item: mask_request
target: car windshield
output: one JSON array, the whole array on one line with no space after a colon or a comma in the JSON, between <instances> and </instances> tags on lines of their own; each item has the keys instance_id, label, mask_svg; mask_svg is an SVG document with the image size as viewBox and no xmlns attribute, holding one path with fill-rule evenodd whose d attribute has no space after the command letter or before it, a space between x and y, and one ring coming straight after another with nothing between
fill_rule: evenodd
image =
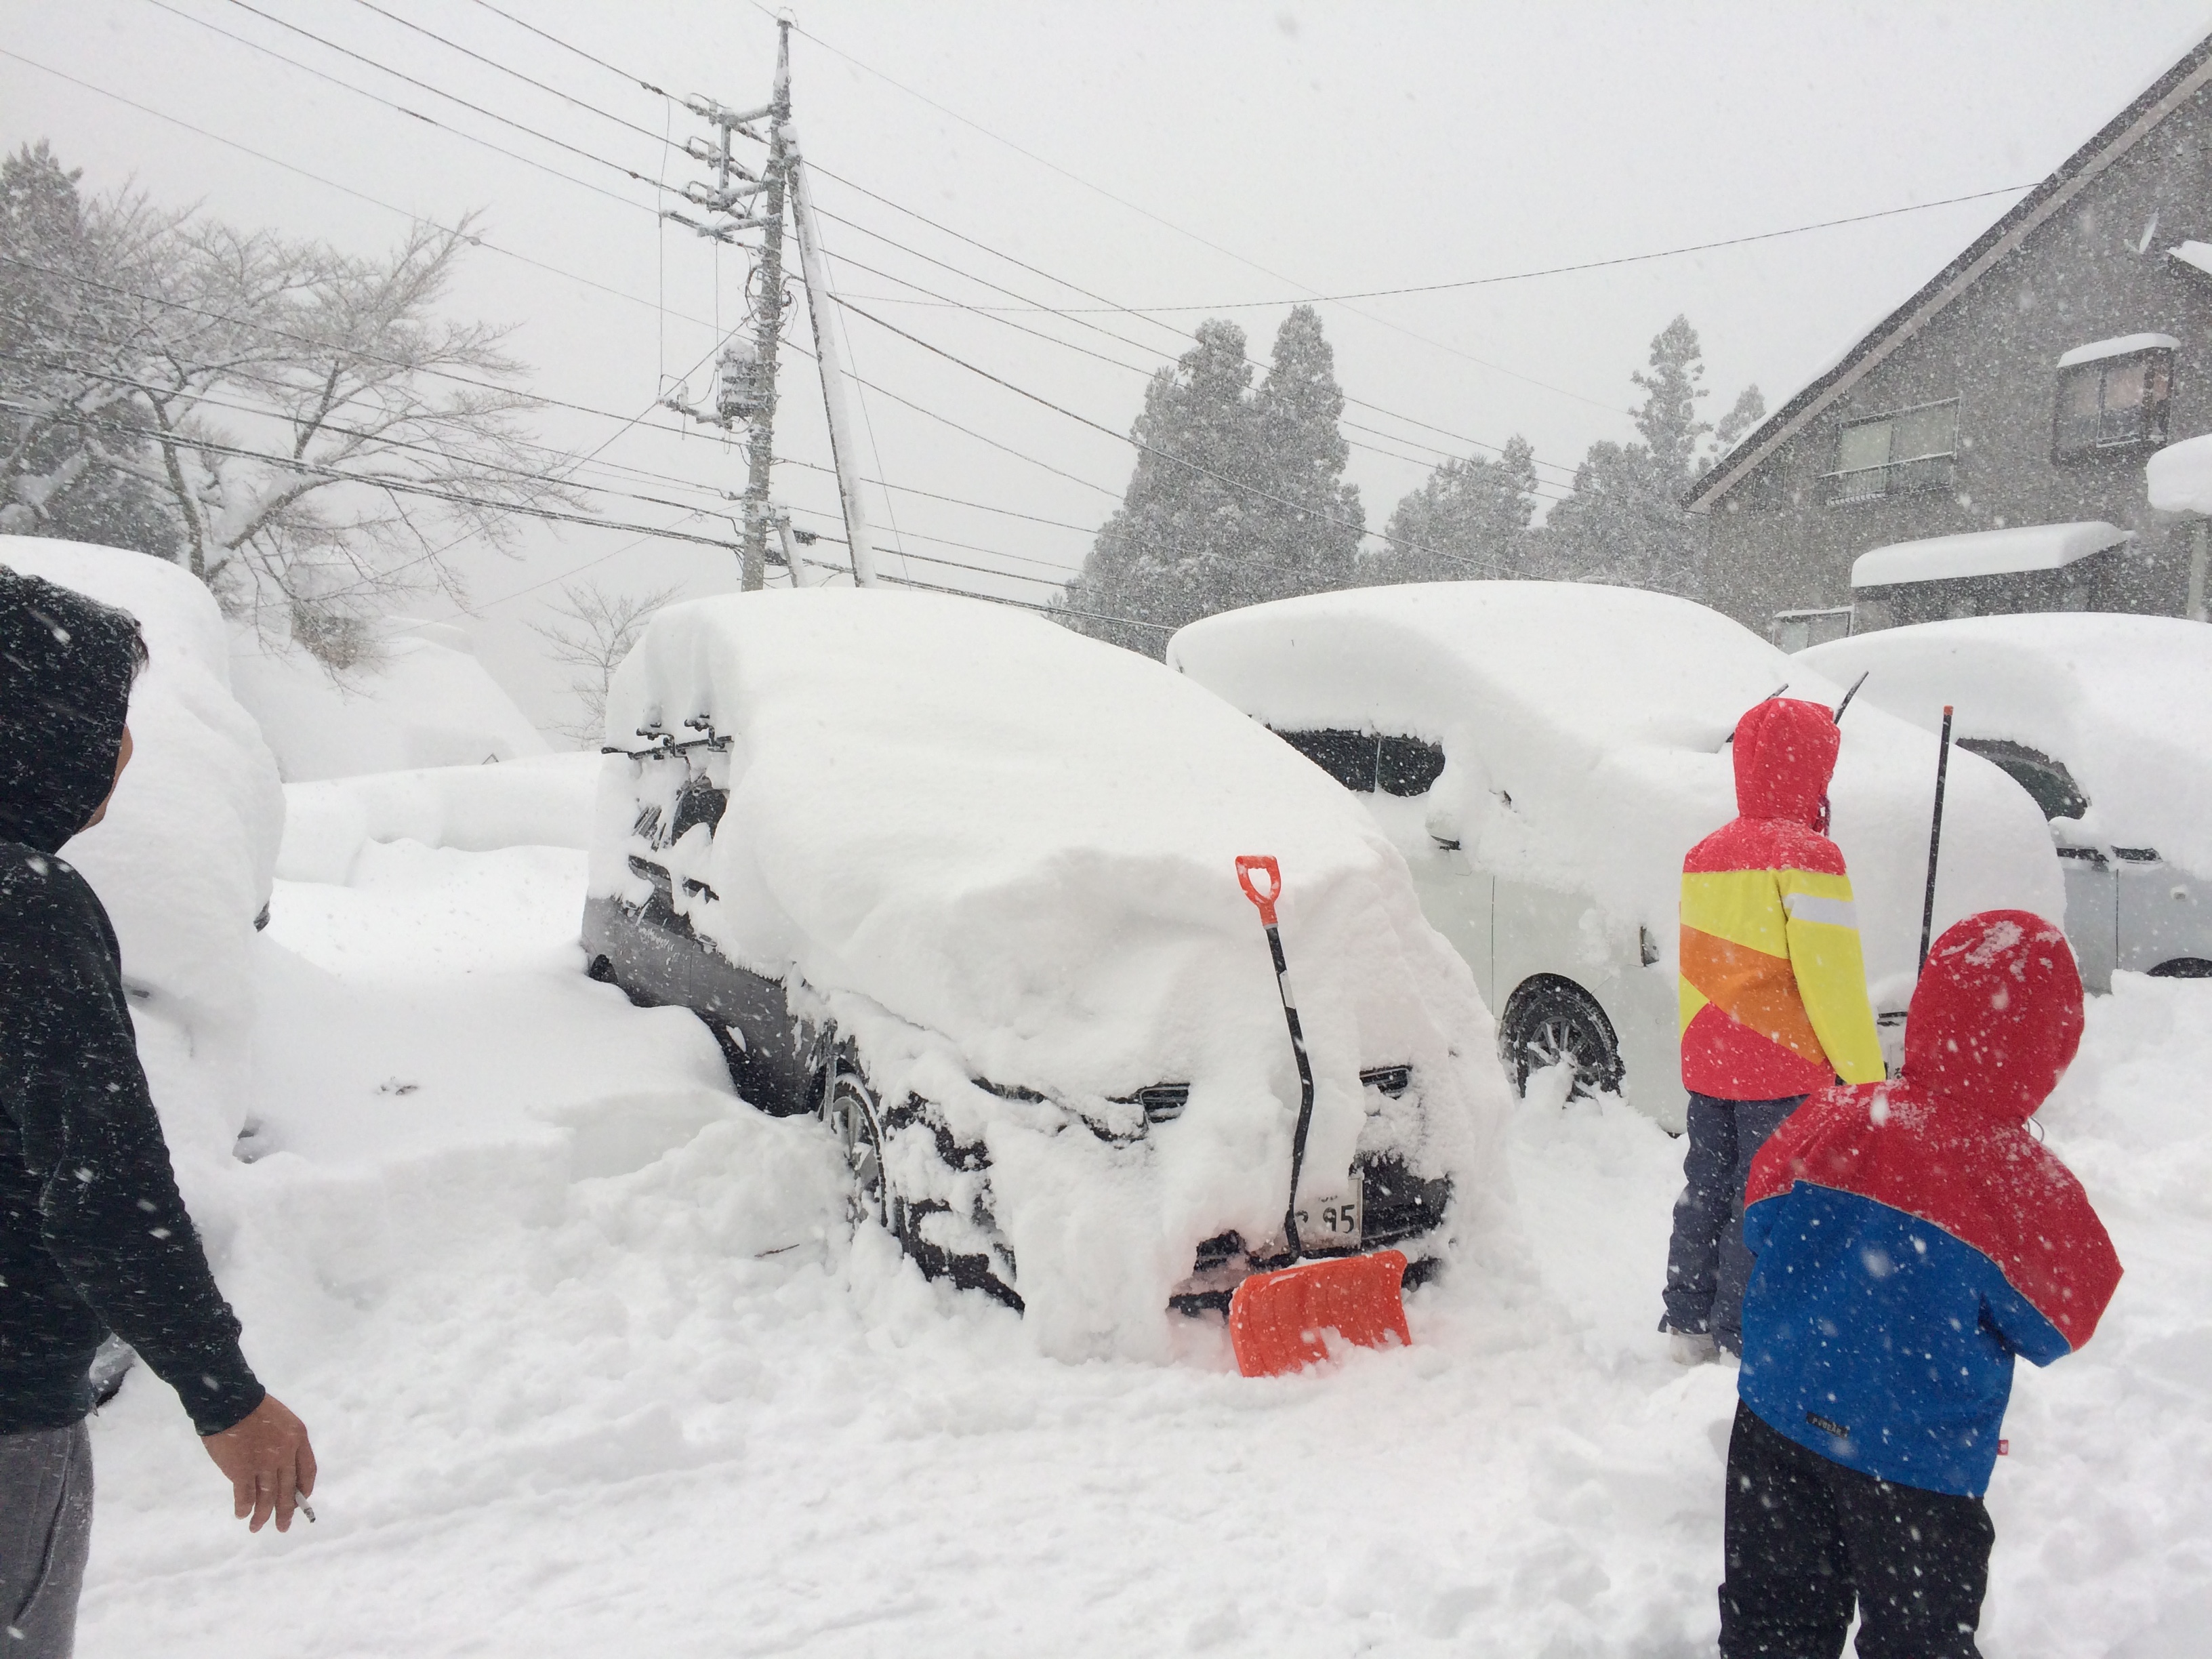
<instances>
[{"instance_id":1,"label":"car windshield","mask_svg":"<svg viewBox=\"0 0 2212 1659\"><path fill-rule=\"evenodd\" d=\"M2024 788L2048 819L2082 817L2090 803L2063 763L2026 745L2005 739L1960 738L1959 746L1978 754L1997 765Z\"/></svg>"}]
</instances>

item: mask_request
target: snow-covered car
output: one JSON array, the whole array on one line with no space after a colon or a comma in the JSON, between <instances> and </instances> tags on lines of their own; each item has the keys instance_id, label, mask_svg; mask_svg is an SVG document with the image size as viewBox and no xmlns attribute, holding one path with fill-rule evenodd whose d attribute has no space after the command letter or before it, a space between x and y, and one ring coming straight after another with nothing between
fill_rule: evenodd
<instances>
[{"instance_id":1,"label":"snow-covered car","mask_svg":"<svg viewBox=\"0 0 2212 1659\"><path fill-rule=\"evenodd\" d=\"M1879 630L1814 647L1794 659L1832 679L1868 675L1862 698L1931 732L1940 728L1942 707L1953 705L1955 740L2011 775L2045 815L2066 875L2065 927L2090 990L2108 991L2114 969L2170 975L2212 976L2212 627L2179 618L2094 613L2052 613L1976 617Z\"/></svg>"},{"instance_id":2,"label":"snow-covered car","mask_svg":"<svg viewBox=\"0 0 2212 1659\"><path fill-rule=\"evenodd\" d=\"M1174 635L1167 661L1273 731L1361 799L1406 858L1430 918L1468 961L1486 1004L1499 1010L1500 1051L1516 1088L1536 1069L1570 1062L1578 1092L1614 1089L1668 1128L1680 1128L1687 1104L1678 1071L1677 912L1683 854L1735 813L1729 739L1743 710L1774 692L1839 705L1844 690L1706 606L1658 593L1567 582L1469 581L1353 590L1275 602L1207 617ZM1844 720L1831 830L1848 859L1872 996L1893 1038L1914 981L1936 760L1935 740L1893 716L1854 703ZM1993 765L1966 755L1951 769L1936 926L1984 908L2014 906L2056 915L2063 884L2033 808Z\"/></svg>"},{"instance_id":3,"label":"snow-covered car","mask_svg":"<svg viewBox=\"0 0 2212 1659\"><path fill-rule=\"evenodd\" d=\"M1282 928L1316 1074L1316 1100L1299 1199L1309 1254L1397 1243L1424 1267L1482 1204L1487 1143L1505 1100L1488 1054L1492 1025L1464 965L1425 920L1402 861L1358 805L1305 763L1202 689L1147 660L1004 608L915 594L820 588L702 600L660 613L612 684L582 933L589 969L643 1002L690 1006L719 1032L741 1094L767 1112L819 1112L848 1152L859 1202L928 1271L1020 1305L1054 1352L1163 1352L1165 1309L1219 1304L1241 1275L1280 1254L1298 1085L1264 933L1235 876L1240 854L1280 859Z\"/></svg>"},{"instance_id":4,"label":"snow-covered car","mask_svg":"<svg viewBox=\"0 0 2212 1659\"><path fill-rule=\"evenodd\" d=\"M254 721L231 693L228 629L215 599L204 584L178 565L136 551L40 538L0 536L0 563L132 613L149 648L149 664L133 687L129 716L135 749L127 775L102 823L69 842L64 855L82 872L108 911L119 939L126 981L143 1000L154 998L189 1021L241 1030L252 1000L248 955L257 920L265 921L286 806L276 763Z\"/></svg>"}]
</instances>

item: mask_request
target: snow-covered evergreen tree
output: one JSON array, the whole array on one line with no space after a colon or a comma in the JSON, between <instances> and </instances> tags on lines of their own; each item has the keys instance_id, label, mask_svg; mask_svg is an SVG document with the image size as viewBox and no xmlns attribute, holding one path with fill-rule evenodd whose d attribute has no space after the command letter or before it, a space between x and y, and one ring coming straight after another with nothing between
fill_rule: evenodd
<instances>
[{"instance_id":1,"label":"snow-covered evergreen tree","mask_svg":"<svg viewBox=\"0 0 2212 1659\"><path fill-rule=\"evenodd\" d=\"M1711 437L1724 449L1764 416L1764 402L1755 386L1744 389L1718 428L1699 418L1698 401L1707 397L1699 338L1686 317L1677 316L1651 343L1648 369L1631 375L1647 396L1633 418L1642 442L1593 444L1577 471L1571 494L1553 508L1540 535L1544 572L1557 577L1656 589L1698 598L1703 592L1702 525L1681 507L1682 496L1717 456Z\"/></svg>"},{"instance_id":2,"label":"snow-covered evergreen tree","mask_svg":"<svg viewBox=\"0 0 2212 1659\"><path fill-rule=\"evenodd\" d=\"M1525 574L1536 479L1531 445L1518 436L1509 441L1498 457L1446 460L1418 489L1401 500L1386 527L1386 544L1366 561L1362 579L1377 583L1514 576Z\"/></svg>"},{"instance_id":3,"label":"snow-covered evergreen tree","mask_svg":"<svg viewBox=\"0 0 2212 1659\"><path fill-rule=\"evenodd\" d=\"M1251 566L1241 573L1237 605L1340 587L1353 580L1365 518L1358 487L1341 482L1350 451L1338 428L1346 400L1334 374L1334 356L1314 307L1298 305L1286 317L1275 338L1267 376L1255 399L1259 447L1258 480L1271 498L1256 502L1259 532Z\"/></svg>"},{"instance_id":4,"label":"snow-covered evergreen tree","mask_svg":"<svg viewBox=\"0 0 2212 1659\"><path fill-rule=\"evenodd\" d=\"M1101 530L1081 574L1066 589L1062 616L1072 628L1155 656L1163 655L1168 630L1221 610L1344 585L1354 579L1364 512L1357 489L1340 478L1349 453L1336 426L1344 402L1316 313L1296 307L1279 331L1267 381L1255 392L1243 330L1218 319L1200 325L1193 349L1152 379L1132 434L1140 449L1123 502ZM1139 629L1101 617L1126 618L1155 626Z\"/></svg>"}]
</instances>

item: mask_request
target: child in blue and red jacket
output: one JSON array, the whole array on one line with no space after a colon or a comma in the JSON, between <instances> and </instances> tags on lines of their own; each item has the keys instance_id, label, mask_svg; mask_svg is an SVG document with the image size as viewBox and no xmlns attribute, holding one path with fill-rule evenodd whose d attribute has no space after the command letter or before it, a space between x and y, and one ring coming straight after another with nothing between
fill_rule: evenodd
<instances>
[{"instance_id":1,"label":"child in blue and red jacket","mask_svg":"<svg viewBox=\"0 0 2212 1659\"><path fill-rule=\"evenodd\" d=\"M1743 1237L1757 1258L1745 1299L1740 1397L1729 1454L1721 1647L1725 1657L1839 1656L1856 1599L1861 1659L1972 1659L1993 1531L1982 1499L1993 1470L2016 1353L2044 1365L2087 1341L2118 1283L2120 1263L2077 1181L2027 1127L2076 1053L2084 1024L2080 976L2060 928L2024 911L1993 911L1957 923L1935 945L1911 1000L1902 1073L1891 1082L1824 1090L1789 1118L1759 1152L1747 1188Z\"/></svg>"}]
</instances>

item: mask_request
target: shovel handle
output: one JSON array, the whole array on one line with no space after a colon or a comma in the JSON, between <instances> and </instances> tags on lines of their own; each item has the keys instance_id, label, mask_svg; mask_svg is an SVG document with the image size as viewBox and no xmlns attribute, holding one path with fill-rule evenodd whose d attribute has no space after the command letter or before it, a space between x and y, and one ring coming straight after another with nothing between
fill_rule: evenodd
<instances>
[{"instance_id":1,"label":"shovel handle","mask_svg":"<svg viewBox=\"0 0 2212 1659\"><path fill-rule=\"evenodd\" d=\"M1274 855L1238 855L1235 861L1237 878L1244 895L1258 908L1263 925L1272 927L1278 924L1274 902L1279 896L1282 885L1279 863ZM1263 872L1268 878L1267 889L1264 893L1256 886L1253 878L1255 872Z\"/></svg>"}]
</instances>

